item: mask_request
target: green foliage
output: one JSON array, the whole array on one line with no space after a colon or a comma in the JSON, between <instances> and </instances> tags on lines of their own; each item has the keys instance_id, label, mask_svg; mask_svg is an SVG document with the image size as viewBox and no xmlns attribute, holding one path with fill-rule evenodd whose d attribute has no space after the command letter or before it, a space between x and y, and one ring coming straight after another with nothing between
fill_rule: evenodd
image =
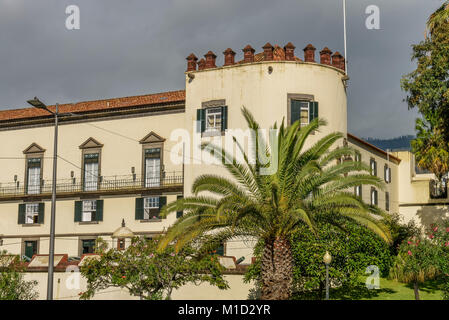
<instances>
[{"instance_id":1,"label":"green foliage","mask_svg":"<svg viewBox=\"0 0 449 320\"><path fill-rule=\"evenodd\" d=\"M264 286L262 294L266 298L283 299L289 296L292 275L291 270L293 261L289 242L292 235L306 226L310 233L317 233L316 219L320 216L325 216L328 222L338 223L338 217L346 217L374 231L387 242L392 241L389 232L383 222L376 217L384 215L383 211L376 207L367 205L350 190L359 185L371 185L383 190L384 185L381 179L370 174L368 165L353 160L356 152L352 147L335 145L344 138L342 133L333 133L327 134L306 149L307 140L312 132L316 132L327 123L322 119L315 119L308 125L301 128L299 120L287 127L282 123L279 128L274 124L269 144L257 131L261 127L246 108L242 108L242 112L253 135L254 156L249 156L234 137L234 145L243 155L242 160L218 146L205 143L202 148L218 159L228 171L232 179L208 174L197 177L192 186L193 195L169 204L162 209L161 215L182 210L185 214L170 227L159 245L161 250L170 243L175 242L177 250L194 240L213 230L212 242L203 242L201 250L206 251L213 249L217 241L225 241L241 237L250 237L264 242L265 253L261 268Z\"/></svg>"},{"instance_id":2,"label":"green foliage","mask_svg":"<svg viewBox=\"0 0 449 320\"><path fill-rule=\"evenodd\" d=\"M385 224L390 231L392 238L392 243L390 247L392 255L395 256L398 254L400 245L403 241L412 237L420 235L421 231L419 227L415 223L413 219L406 224L403 223L403 218L397 213L393 213L384 219Z\"/></svg>"},{"instance_id":3,"label":"green foliage","mask_svg":"<svg viewBox=\"0 0 449 320\"><path fill-rule=\"evenodd\" d=\"M449 2L446 1L437 11L430 16L428 23L429 33L423 41L413 47L412 60L417 60L417 69L403 77L401 83L402 89L407 92L406 100L410 109L417 107L423 118L416 121L416 128L418 132L417 139L412 142L412 150L416 155L419 165L423 168L431 171L441 180L442 175L448 171L449 155L449 57L449 24L448 20L449 14Z\"/></svg>"},{"instance_id":4,"label":"green foliage","mask_svg":"<svg viewBox=\"0 0 449 320\"><path fill-rule=\"evenodd\" d=\"M449 170L449 158L448 145L442 133L434 119L426 120L418 118L416 122L417 138L411 141L412 152L414 152L417 163L420 168L426 169L434 173L438 180L441 181L443 177Z\"/></svg>"},{"instance_id":5,"label":"green foliage","mask_svg":"<svg viewBox=\"0 0 449 320\"><path fill-rule=\"evenodd\" d=\"M348 219L340 218L338 222L344 229L339 228L324 221L317 221L317 236L309 232L306 226L301 227L292 237L292 244L294 260L294 298L299 299L323 299L326 272L323 257L327 250L332 254L332 261L329 267L329 278L333 285L348 291L360 286L360 276L365 274L366 268L371 265L377 266L383 275L387 274L393 261L390 246L372 231ZM245 275L246 282L260 279L260 244L255 248L256 263L251 266Z\"/></svg>"},{"instance_id":6,"label":"green foliage","mask_svg":"<svg viewBox=\"0 0 449 320\"><path fill-rule=\"evenodd\" d=\"M316 232L314 217L320 214L327 214L329 220L339 216L346 216L373 230L387 241L391 240L388 230L374 215L384 214L379 208L366 205L362 200L347 190L359 185L372 185L382 189L384 185L380 179L369 174L369 168L364 164L352 160L340 161L343 157L355 154L355 150L349 147L331 148L344 137L339 133L332 133L323 137L307 149L303 148L310 133L316 131L325 124L324 120L315 119L308 126L301 128L299 121L286 128L282 123L271 146L272 154L268 151L271 147L256 134L255 155L265 154L271 160L263 165L257 155L254 163L250 163L248 154L244 153L243 161L239 161L231 154L217 146L204 144L203 148L219 159L234 179L230 179L213 175L203 175L197 178L192 187L193 196L178 200L164 207L161 214L166 215L171 212L184 210L185 214L170 228L161 243L161 248L175 240L178 248L210 230L221 230L215 234L223 241L240 236L250 236L267 241L282 236L289 237L299 228L306 224L312 232ZM249 128L256 130L260 127L248 110L243 107L242 112L247 121ZM207 190L213 196L199 195ZM236 147L242 150L240 144L234 139ZM273 172L267 171L271 164L274 168Z\"/></svg>"},{"instance_id":7,"label":"green foliage","mask_svg":"<svg viewBox=\"0 0 449 320\"><path fill-rule=\"evenodd\" d=\"M18 256L10 255L5 251L0 251L0 300L34 300L38 298L38 294L35 290L35 286L38 284L37 281L25 281L23 273L24 269L25 269Z\"/></svg>"},{"instance_id":8,"label":"green foliage","mask_svg":"<svg viewBox=\"0 0 449 320\"><path fill-rule=\"evenodd\" d=\"M190 282L197 284L207 282L221 289L227 289L228 285L221 275L222 268L216 257L208 255L196 256L193 248L188 246L177 252L170 245L164 251L157 251L158 240L150 240L134 237L130 246L122 251L113 248L107 249L102 245L98 246L99 259L91 259L80 268L81 273L87 280L87 290L81 294L81 299L91 299L97 291L113 287L127 288L130 294L147 300L170 299L172 290L180 287Z\"/></svg>"},{"instance_id":9,"label":"green foliage","mask_svg":"<svg viewBox=\"0 0 449 320\"><path fill-rule=\"evenodd\" d=\"M399 251L394 264L390 272L390 278L405 283L414 284L416 292L418 291L418 286L426 281L438 278L442 279L444 283L443 290L445 298L449 298L448 290L449 276L449 223L439 225L432 225L429 234L425 237L421 236L417 236L410 238L402 243L399 248ZM419 299L419 293L416 298Z\"/></svg>"}]
</instances>

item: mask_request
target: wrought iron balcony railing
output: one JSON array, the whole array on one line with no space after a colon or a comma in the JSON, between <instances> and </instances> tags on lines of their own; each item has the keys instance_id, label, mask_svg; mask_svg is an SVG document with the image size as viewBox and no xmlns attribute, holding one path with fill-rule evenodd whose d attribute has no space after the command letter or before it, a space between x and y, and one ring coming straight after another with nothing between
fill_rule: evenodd
<instances>
[{"instance_id":1,"label":"wrought iron balcony railing","mask_svg":"<svg viewBox=\"0 0 449 320\"><path fill-rule=\"evenodd\" d=\"M179 170L174 172L165 172L160 177L145 179L138 175L134 174L130 175L100 176L98 180L82 181L78 178L57 180L56 189L56 194L89 193L109 192L120 191L137 191L151 189L157 189L169 187L178 187L183 186L183 175ZM0 198L4 197L25 196L33 196L48 195L52 193L52 180L42 180L40 185L25 185L19 182L5 183L0 183Z\"/></svg>"}]
</instances>

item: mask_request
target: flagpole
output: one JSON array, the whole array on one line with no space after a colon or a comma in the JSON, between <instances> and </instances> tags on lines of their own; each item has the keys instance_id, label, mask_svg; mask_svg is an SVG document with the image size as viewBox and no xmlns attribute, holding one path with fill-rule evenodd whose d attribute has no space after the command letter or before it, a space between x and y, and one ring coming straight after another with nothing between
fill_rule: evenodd
<instances>
[{"instance_id":1,"label":"flagpole","mask_svg":"<svg viewBox=\"0 0 449 320\"><path fill-rule=\"evenodd\" d=\"M346 62L345 65L345 71L347 75L348 73L348 66L347 47L347 39L346 20L346 0L343 0L343 11L344 29L344 54Z\"/></svg>"}]
</instances>

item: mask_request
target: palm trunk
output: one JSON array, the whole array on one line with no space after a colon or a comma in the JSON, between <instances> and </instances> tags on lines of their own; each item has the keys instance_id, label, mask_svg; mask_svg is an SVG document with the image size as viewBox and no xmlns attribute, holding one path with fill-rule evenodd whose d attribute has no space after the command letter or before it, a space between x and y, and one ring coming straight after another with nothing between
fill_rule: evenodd
<instances>
[{"instance_id":1,"label":"palm trunk","mask_svg":"<svg viewBox=\"0 0 449 320\"><path fill-rule=\"evenodd\" d=\"M286 300L290 298L293 272L293 259L290 241L284 237L279 237L273 240L265 242L265 245L262 258L262 268L261 272L262 278L262 287L261 300Z\"/></svg>"},{"instance_id":2,"label":"palm trunk","mask_svg":"<svg viewBox=\"0 0 449 320\"><path fill-rule=\"evenodd\" d=\"M420 300L419 291L419 289L418 282L414 282L414 286L415 300Z\"/></svg>"}]
</instances>

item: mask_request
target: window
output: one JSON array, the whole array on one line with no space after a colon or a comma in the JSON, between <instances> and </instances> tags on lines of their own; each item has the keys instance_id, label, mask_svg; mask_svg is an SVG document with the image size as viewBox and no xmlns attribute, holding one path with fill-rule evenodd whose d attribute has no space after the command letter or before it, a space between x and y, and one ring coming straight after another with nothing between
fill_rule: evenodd
<instances>
[{"instance_id":1,"label":"window","mask_svg":"<svg viewBox=\"0 0 449 320\"><path fill-rule=\"evenodd\" d=\"M361 162L361 155L357 150L355 153L355 162Z\"/></svg>"},{"instance_id":2,"label":"window","mask_svg":"<svg viewBox=\"0 0 449 320\"><path fill-rule=\"evenodd\" d=\"M84 200L80 201L75 201L75 215L74 222L88 222L103 221L103 200Z\"/></svg>"},{"instance_id":3,"label":"window","mask_svg":"<svg viewBox=\"0 0 449 320\"><path fill-rule=\"evenodd\" d=\"M302 127L307 125L314 119L318 117L318 102L311 101L293 100L292 98L290 109L290 125L297 121L300 121L300 126Z\"/></svg>"},{"instance_id":4,"label":"window","mask_svg":"<svg viewBox=\"0 0 449 320\"><path fill-rule=\"evenodd\" d=\"M149 198L144 198L144 218L145 220L154 218L158 218L159 208L159 197L147 197Z\"/></svg>"},{"instance_id":5,"label":"window","mask_svg":"<svg viewBox=\"0 0 449 320\"><path fill-rule=\"evenodd\" d=\"M41 158L28 158L27 161L27 178L26 176L27 185L26 189L28 194L39 194L40 192L41 178Z\"/></svg>"},{"instance_id":6,"label":"window","mask_svg":"<svg viewBox=\"0 0 449 320\"><path fill-rule=\"evenodd\" d=\"M385 165L384 170L384 179L386 183L390 183L391 181L391 168L388 167L388 165Z\"/></svg>"},{"instance_id":7,"label":"window","mask_svg":"<svg viewBox=\"0 0 449 320\"><path fill-rule=\"evenodd\" d=\"M34 255L38 254L38 241L36 240L27 240L25 241L24 242L24 249L23 253L26 258L31 259L33 256Z\"/></svg>"},{"instance_id":8,"label":"window","mask_svg":"<svg viewBox=\"0 0 449 320\"><path fill-rule=\"evenodd\" d=\"M177 219L183 216L183 211L181 210L182 211L177 211L176 216ZM182 195L178 195L177 198L177 200L182 199L183 199L183 196Z\"/></svg>"},{"instance_id":9,"label":"window","mask_svg":"<svg viewBox=\"0 0 449 320\"><path fill-rule=\"evenodd\" d=\"M95 239L85 239L81 240L81 253L84 254L89 254L94 253L95 249L95 245L96 241Z\"/></svg>"},{"instance_id":10,"label":"window","mask_svg":"<svg viewBox=\"0 0 449 320\"><path fill-rule=\"evenodd\" d=\"M160 219L159 214L161 208L165 205L167 200L166 196L150 196L152 197L136 198L135 217L136 220L145 220Z\"/></svg>"},{"instance_id":11,"label":"window","mask_svg":"<svg viewBox=\"0 0 449 320\"><path fill-rule=\"evenodd\" d=\"M38 223L39 211L39 204L26 204L25 223L25 224L29 224Z\"/></svg>"},{"instance_id":12,"label":"window","mask_svg":"<svg viewBox=\"0 0 449 320\"><path fill-rule=\"evenodd\" d=\"M355 189L355 195L358 197L362 197L362 186L360 185L358 186L356 186Z\"/></svg>"},{"instance_id":13,"label":"window","mask_svg":"<svg viewBox=\"0 0 449 320\"><path fill-rule=\"evenodd\" d=\"M371 205L376 205L377 207L378 203L378 192L375 188L371 188Z\"/></svg>"},{"instance_id":14,"label":"window","mask_svg":"<svg viewBox=\"0 0 449 320\"><path fill-rule=\"evenodd\" d=\"M386 192L385 195L385 207L386 211L389 211L390 209L390 197L389 192Z\"/></svg>"},{"instance_id":15,"label":"window","mask_svg":"<svg viewBox=\"0 0 449 320\"><path fill-rule=\"evenodd\" d=\"M98 157L98 153L89 153L84 155L84 191L94 191L98 189Z\"/></svg>"},{"instance_id":16,"label":"window","mask_svg":"<svg viewBox=\"0 0 449 320\"><path fill-rule=\"evenodd\" d=\"M222 111L220 107L215 107L217 108L210 108L206 109L206 127L205 132L214 132L221 131L222 113Z\"/></svg>"},{"instance_id":17,"label":"window","mask_svg":"<svg viewBox=\"0 0 449 320\"><path fill-rule=\"evenodd\" d=\"M370 165L371 175L377 176L377 163L374 158L371 158L370 161Z\"/></svg>"},{"instance_id":18,"label":"window","mask_svg":"<svg viewBox=\"0 0 449 320\"><path fill-rule=\"evenodd\" d=\"M40 224L44 222L44 207L45 209L44 203L28 203L24 204L19 204L18 224Z\"/></svg>"},{"instance_id":19,"label":"window","mask_svg":"<svg viewBox=\"0 0 449 320\"><path fill-rule=\"evenodd\" d=\"M160 186L161 170L161 148L149 148L145 150L145 164L144 169L145 173L145 187L156 187Z\"/></svg>"},{"instance_id":20,"label":"window","mask_svg":"<svg viewBox=\"0 0 449 320\"><path fill-rule=\"evenodd\" d=\"M220 134L227 129L227 106L216 106L212 107L204 108L197 110L198 132L209 134Z\"/></svg>"},{"instance_id":21,"label":"window","mask_svg":"<svg viewBox=\"0 0 449 320\"><path fill-rule=\"evenodd\" d=\"M125 250L125 240L124 238L120 238L116 241L118 241L117 244L117 249L120 250Z\"/></svg>"},{"instance_id":22,"label":"window","mask_svg":"<svg viewBox=\"0 0 449 320\"><path fill-rule=\"evenodd\" d=\"M97 203L96 201L87 200L82 202L83 206L82 211L82 216L81 221L85 222L96 221L96 217Z\"/></svg>"}]
</instances>

